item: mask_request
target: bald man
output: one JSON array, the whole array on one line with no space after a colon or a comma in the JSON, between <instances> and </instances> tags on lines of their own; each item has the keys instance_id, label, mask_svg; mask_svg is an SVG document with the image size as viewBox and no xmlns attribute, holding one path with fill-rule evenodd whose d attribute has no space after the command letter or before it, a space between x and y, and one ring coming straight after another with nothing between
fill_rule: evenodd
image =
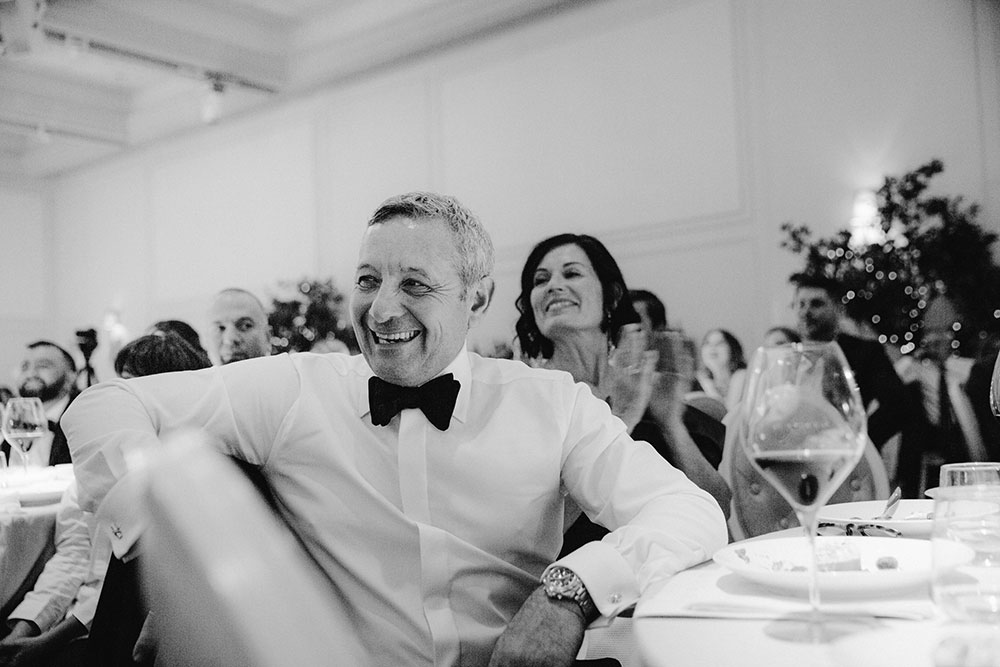
<instances>
[{"instance_id":1,"label":"bald man","mask_svg":"<svg viewBox=\"0 0 1000 667\"><path fill-rule=\"evenodd\" d=\"M248 291L237 288L229 288L217 293L209 312L210 334L215 354L222 364L269 355L271 350L270 341L270 328L263 304L258 298Z\"/></svg>"}]
</instances>

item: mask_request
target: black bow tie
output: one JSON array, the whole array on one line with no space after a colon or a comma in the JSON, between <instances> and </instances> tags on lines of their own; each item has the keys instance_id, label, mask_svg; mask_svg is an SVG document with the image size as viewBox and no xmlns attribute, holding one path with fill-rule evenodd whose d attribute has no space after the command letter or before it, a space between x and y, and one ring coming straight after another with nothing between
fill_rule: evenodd
<instances>
[{"instance_id":1,"label":"black bow tie","mask_svg":"<svg viewBox=\"0 0 1000 667\"><path fill-rule=\"evenodd\" d=\"M391 384L376 376L371 377L369 381L369 400L372 423L377 426L385 426L402 410L408 408L420 408L431 423L438 429L443 431L448 429L459 391L460 384L451 373L438 377L418 387L407 387Z\"/></svg>"}]
</instances>

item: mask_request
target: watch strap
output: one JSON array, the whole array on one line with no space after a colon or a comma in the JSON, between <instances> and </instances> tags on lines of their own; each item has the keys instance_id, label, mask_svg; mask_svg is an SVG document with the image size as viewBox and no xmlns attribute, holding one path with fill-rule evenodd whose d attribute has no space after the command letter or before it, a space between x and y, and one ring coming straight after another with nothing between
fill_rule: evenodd
<instances>
[{"instance_id":1,"label":"watch strap","mask_svg":"<svg viewBox=\"0 0 1000 667\"><path fill-rule=\"evenodd\" d=\"M577 574L568 568L561 566L550 567L544 574L541 581L549 598L570 600L578 604L585 619L588 623L598 617L600 614L584 584Z\"/></svg>"}]
</instances>

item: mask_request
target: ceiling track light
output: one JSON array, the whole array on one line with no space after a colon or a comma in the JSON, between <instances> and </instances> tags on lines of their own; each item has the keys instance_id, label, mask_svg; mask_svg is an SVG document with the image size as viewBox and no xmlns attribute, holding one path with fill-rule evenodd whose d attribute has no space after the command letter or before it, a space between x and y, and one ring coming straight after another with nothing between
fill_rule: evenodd
<instances>
[{"instance_id":1,"label":"ceiling track light","mask_svg":"<svg viewBox=\"0 0 1000 667\"><path fill-rule=\"evenodd\" d=\"M129 145L127 141L97 135L68 128L54 126L49 123L36 123L0 118L0 129L8 131L28 137L42 144L50 144L53 137L60 137L79 140L122 148Z\"/></svg>"},{"instance_id":2,"label":"ceiling track light","mask_svg":"<svg viewBox=\"0 0 1000 667\"><path fill-rule=\"evenodd\" d=\"M147 53L71 34L67 32L45 27L43 30L46 40L64 45L77 52L86 51L119 59L128 62L156 69L166 70L178 75L199 80L209 80L213 85L226 84L270 94L278 93L277 88L228 72L207 69L181 62L171 60Z\"/></svg>"}]
</instances>

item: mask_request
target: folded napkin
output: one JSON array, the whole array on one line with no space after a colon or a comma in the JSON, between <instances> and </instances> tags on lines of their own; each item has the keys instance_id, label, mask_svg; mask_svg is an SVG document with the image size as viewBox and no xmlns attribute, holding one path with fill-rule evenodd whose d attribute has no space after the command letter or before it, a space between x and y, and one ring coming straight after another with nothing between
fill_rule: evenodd
<instances>
[{"instance_id":1,"label":"folded napkin","mask_svg":"<svg viewBox=\"0 0 1000 667\"><path fill-rule=\"evenodd\" d=\"M713 562L709 561L678 574L665 582L659 590L643 597L636 606L635 617L683 617L694 618L775 619L794 614L808 612L810 608L806 594L796 595L774 589L748 580ZM926 587L906 591L897 596L879 592L876 597L838 596L821 591L821 610L833 614L858 615L919 620L935 618L938 612L929 598Z\"/></svg>"}]
</instances>

